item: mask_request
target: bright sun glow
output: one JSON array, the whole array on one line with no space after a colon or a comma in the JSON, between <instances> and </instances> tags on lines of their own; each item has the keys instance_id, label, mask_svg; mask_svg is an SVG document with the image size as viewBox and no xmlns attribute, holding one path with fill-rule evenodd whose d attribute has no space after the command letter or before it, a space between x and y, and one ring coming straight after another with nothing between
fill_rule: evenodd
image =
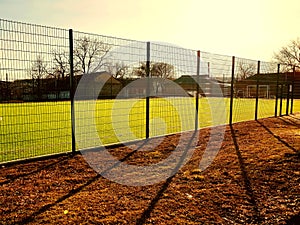
<instances>
[{"instance_id":1,"label":"bright sun glow","mask_svg":"<svg viewBox=\"0 0 300 225\"><path fill-rule=\"evenodd\" d=\"M249 0L245 1L235 0L224 1L220 0L188 0L184 1L178 0L129 0L125 1L119 0L91 0L87 1L73 0L49 0L39 1L35 0L21 1L0 0L0 14L3 19L10 19L19 21L66 28L93 33L146 41L162 41L182 46L182 47L229 55L235 55L241 57L267 61L271 60L274 52L291 40L300 36L297 28L300 23L299 11L300 5L298 0L275 1L267 0Z\"/></svg>"}]
</instances>

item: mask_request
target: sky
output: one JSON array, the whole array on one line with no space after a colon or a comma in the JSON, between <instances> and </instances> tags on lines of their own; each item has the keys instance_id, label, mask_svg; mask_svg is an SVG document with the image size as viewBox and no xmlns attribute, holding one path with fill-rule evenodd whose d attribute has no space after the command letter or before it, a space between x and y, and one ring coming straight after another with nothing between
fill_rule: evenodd
<instances>
[{"instance_id":1,"label":"sky","mask_svg":"<svg viewBox=\"0 0 300 225\"><path fill-rule=\"evenodd\" d=\"M186 48L208 52L265 61L271 61L274 53L291 41L300 36L300 0L186 0L65 0L0 0L0 18L4 19L57 27L98 34L144 41L154 41L170 43Z\"/></svg>"}]
</instances>

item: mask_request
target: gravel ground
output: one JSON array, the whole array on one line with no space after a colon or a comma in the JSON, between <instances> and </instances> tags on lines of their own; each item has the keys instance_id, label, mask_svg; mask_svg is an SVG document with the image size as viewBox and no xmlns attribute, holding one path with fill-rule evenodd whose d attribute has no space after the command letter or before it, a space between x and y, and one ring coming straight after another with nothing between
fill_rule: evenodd
<instances>
[{"instance_id":1,"label":"gravel ground","mask_svg":"<svg viewBox=\"0 0 300 225\"><path fill-rule=\"evenodd\" d=\"M226 126L225 136L220 150L217 156L209 167L202 172L198 167L208 142L211 132L210 128L200 130L197 146L191 158L176 174L165 180L155 184L143 186L128 186L111 181L95 172L89 165L81 154L71 155L65 155L48 159L2 166L0 170L0 224L269 224L300 224L300 114L277 118L271 118L234 124L232 127ZM114 157L130 165L151 165L167 158L174 151L181 135L171 135L166 137L156 148L145 151L133 151L130 146L120 146L109 150ZM89 152L91 158L97 159L97 152ZM132 143L136 146L140 143Z\"/></svg>"}]
</instances>

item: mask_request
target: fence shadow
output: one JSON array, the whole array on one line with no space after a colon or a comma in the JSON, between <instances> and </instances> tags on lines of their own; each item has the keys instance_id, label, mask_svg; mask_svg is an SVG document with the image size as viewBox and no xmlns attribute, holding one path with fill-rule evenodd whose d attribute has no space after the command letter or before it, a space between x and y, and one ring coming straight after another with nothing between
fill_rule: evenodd
<instances>
[{"instance_id":1,"label":"fence shadow","mask_svg":"<svg viewBox=\"0 0 300 225\"><path fill-rule=\"evenodd\" d=\"M300 118L295 116L296 115L290 114L289 116L296 120L299 120L300 122Z\"/></svg>"},{"instance_id":2,"label":"fence shadow","mask_svg":"<svg viewBox=\"0 0 300 225\"><path fill-rule=\"evenodd\" d=\"M24 224L28 224L32 222L36 216L45 212L51 208L52 207L73 196L83 190L83 189L97 181L98 179L103 178L101 174L99 172L97 175L91 178L84 183L82 185L75 189L72 189L70 192L63 196L57 199L55 202L51 203L48 204L42 207L41 208L22 220L22 221L15 223L16 224L22 225ZM123 162L135 153L146 144L148 140L144 142L143 143L143 144L133 151L129 153L124 157L117 163L103 172L104 173L105 173L119 165L119 163ZM102 148L97 149L101 151ZM91 151L95 151L95 148L94 150Z\"/></svg>"},{"instance_id":3,"label":"fence shadow","mask_svg":"<svg viewBox=\"0 0 300 225\"><path fill-rule=\"evenodd\" d=\"M101 176L102 175L98 174L96 176L90 179L84 184L77 188L72 190L67 194L61 197L54 202L46 205L42 207L38 210L26 218L19 222L14 224L24 225L22 224L28 224L32 222L36 216L43 213L48 210L52 207L58 204L79 192L84 188L91 184L100 178Z\"/></svg>"},{"instance_id":4,"label":"fence shadow","mask_svg":"<svg viewBox=\"0 0 300 225\"><path fill-rule=\"evenodd\" d=\"M295 121L287 117L278 117L278 118L288 125L290 126L294 126L300 128L300 123L298 123Z\"/></svg>"},{"instance_id":5,"label":"fence shadow","mask_svg":"<svg viewBox=\"0 0 300 225\"><path fill-rule=\"evenodd\" d=\"M70 155L66 155L68 156L62 156L64 157L63 159L59 158L60 159L56 161L40 167L35 170L30 171L32 172L25 173L18 175L7 175L6 178L8 180L1 182L0 181L0 185L4 185L12 182L20 178L26 177L50 168L58 164L62 163L67 160L72 156ZM31 160L27 161L24 161L24 163L20 163L20 165L23 165L28 162L29 163L33 161Z\"/></svg>"},{"instance_id":6,"label":"fence shadow","mask_svg":"<svg viewBox=\"0 0 300 225\"><path fill-rule=\"evenodd\" d=\"M176 174L174 174L174 175L168 178L164 183L156 195L151 201L149 205L144 211L140 217L136 222L136 225L140 225L145 224L147 220L150 216L152 211L154 210L155 206L169 186L174 178ZM187 153L191 146L193 139L199 134L198 131L194 131L194 132L190 140L186 146L182 155L180 158L180 159L173 171L174 172L176 173L180 168L182 166L182 162L183 162L187 154Z\"/></svg>"},{"instance_id":7,"label":"fence shadow","mask_svg":"<svg viewBox=\"0 0 300 225\"><path fill-rule=\"evenodd\" d=\"M230 129L233 142L236 152L238 159L239 164L242 174L243 180L244 178L244 183L246 190L247 195L250 197L250 202L253 206L254 212L254 218L257 223L260 224L261 220L262 221L260 213L252 187L249 177L247 173L247 170L245 166L245 163L240 150L236 136L235 131L232 125L230 125Z\"/></svg>"},{"instance_id":8,"label":"fence shadow","mask_svg":"<svg viewBox=\"0 0 300 225\"><path fill-rule=\"evenodd\" d=\"M293 216L288 220L286 222L287 225L299 225L300 221L300 211L297 215Z\"/></svg>"},{"instance_id":9,"label":"fence shadow","mask_svg":"<svg viewBox=\"0 0 300 225\"><path fill-rule=\"evenodd\" d=\"M259 123L261 127L262 127L270 134L279 141L287 147L296 153L300 154L299 153L299 151L292 146L281 138L281 137L275 134L267 127L260 121L257 121L258 125Z\"/></svg>"}]
</instances>

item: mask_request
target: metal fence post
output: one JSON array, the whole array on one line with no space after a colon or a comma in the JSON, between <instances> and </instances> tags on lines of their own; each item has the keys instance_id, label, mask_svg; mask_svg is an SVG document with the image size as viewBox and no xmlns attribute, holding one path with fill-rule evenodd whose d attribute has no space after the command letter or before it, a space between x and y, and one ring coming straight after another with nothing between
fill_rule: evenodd
<instances>
[{"instance_id":1,"label":"metal fence post","mask_svg":"<svg viewBox=\"0 0 300 225\"><path fill-rule=\"evenodd\" d=\"M279 84L279 78L280 68L280 64L277 64L277 74L276 89L276 94L275 105L274 116L277 117L278 105L278 100L279 90L278 92Z\"/></svg>"},{"instance_id":2,"label":"metal fence post","mask_svg":"<svg viewBox=\"0 0 300 225\"><path fill-rule=\"evenodd\" d=\"M288 80L286 82L287 95L286 100L286 113L284 114L288 115L289 113L289 109L290 95L290 84Z\"/></svg>"},{"instance_id":3,"label":"metal fence post","mask_svg":"<svg viewBox=\"0 0 300 225\"><path fill-rule=\"evenodd\" d=\"M259 83L260 67L260 61L258 61L257 69L257 73L256 88L256 96L255 111L255 120L259 119L258 118L258 111L259 95Z\"/></svg>"},{"instance_id":4,"label":"metal fence post","mask_svg":"<svg viewBox=\"0 0 300 225\"><path fill-rule=\"evenodd\" d=\"M75 120L74 101L74 93L75 95L74 86L74 63L73 58L74 60L73 53L73 30L71 29L69 29L69 51L70 69L70 91L71 109L71 120L72 144L72 153L74 153L76 152L76 148L75 131Z\"/></svg>"},{"instance_id":5,"label":"metal fence post","mask_svg":"<svg viewBox=\"0 0 300 225\"><path fill-rule=\"evenodd\" d=\"M147 140L148 139L150 135L150 129L149 131L150 123L150 85L149 81L150 75L150 42L147 42L146 49L147 53L146 66L146 76L147 80L146 95L146 128L146 132L145 136Z\"/></svg>"},{"instance_id":6,"label":"metal fence post","mask_svg":"<svg viewBox=\"0 0 300 225\"><path fill-rule=\"evenodd\" d=\"M283 85L281 82L280 89L280 103L279 116L282 116L282 112L283 100Z\"/></svg>"},{"instance_id":7,"label":"metal fence post","mask_svg":"<svg viewBox=\"0 0 300 225\"><path fill-rule=\"evenodd\" d=\"M233 56L232 59L232 67L231 82L231 87L230 91L231 89L230 98L230 111L229 120L229 124L232 125L233 117L233 105L234 89L234 81L235 65L235 56Z\"/></svg>"},{"instance_id":8,"label":"metal fence post","mask_svg":"<svg viewBox=\"0 0 300 225\"><path fill-rule=\"evenodd\" d=\"M293 70L292 82L291 86L292 84L291 89L292 87L291 94L291 103L290 114L293 114L294 98L294 91L295 79L295 75L296 69L294 65Z\"/></svg>"},{"instance_id":9,"label":"metal fence post","mask_svg":"<svg viewBox=\"0 0 300 225\"><path fill-rule=\"evenodd\" d=\"M200 87L199 89L200 75L200 53L201 55L200 51L197 51L197 72L196 76L197 74L196 80L197 78L196 89L196 104L195 121L195 130L198 130L199 114L198 115L199 111L199 91Z\"/></svg>"}]
</instances>

